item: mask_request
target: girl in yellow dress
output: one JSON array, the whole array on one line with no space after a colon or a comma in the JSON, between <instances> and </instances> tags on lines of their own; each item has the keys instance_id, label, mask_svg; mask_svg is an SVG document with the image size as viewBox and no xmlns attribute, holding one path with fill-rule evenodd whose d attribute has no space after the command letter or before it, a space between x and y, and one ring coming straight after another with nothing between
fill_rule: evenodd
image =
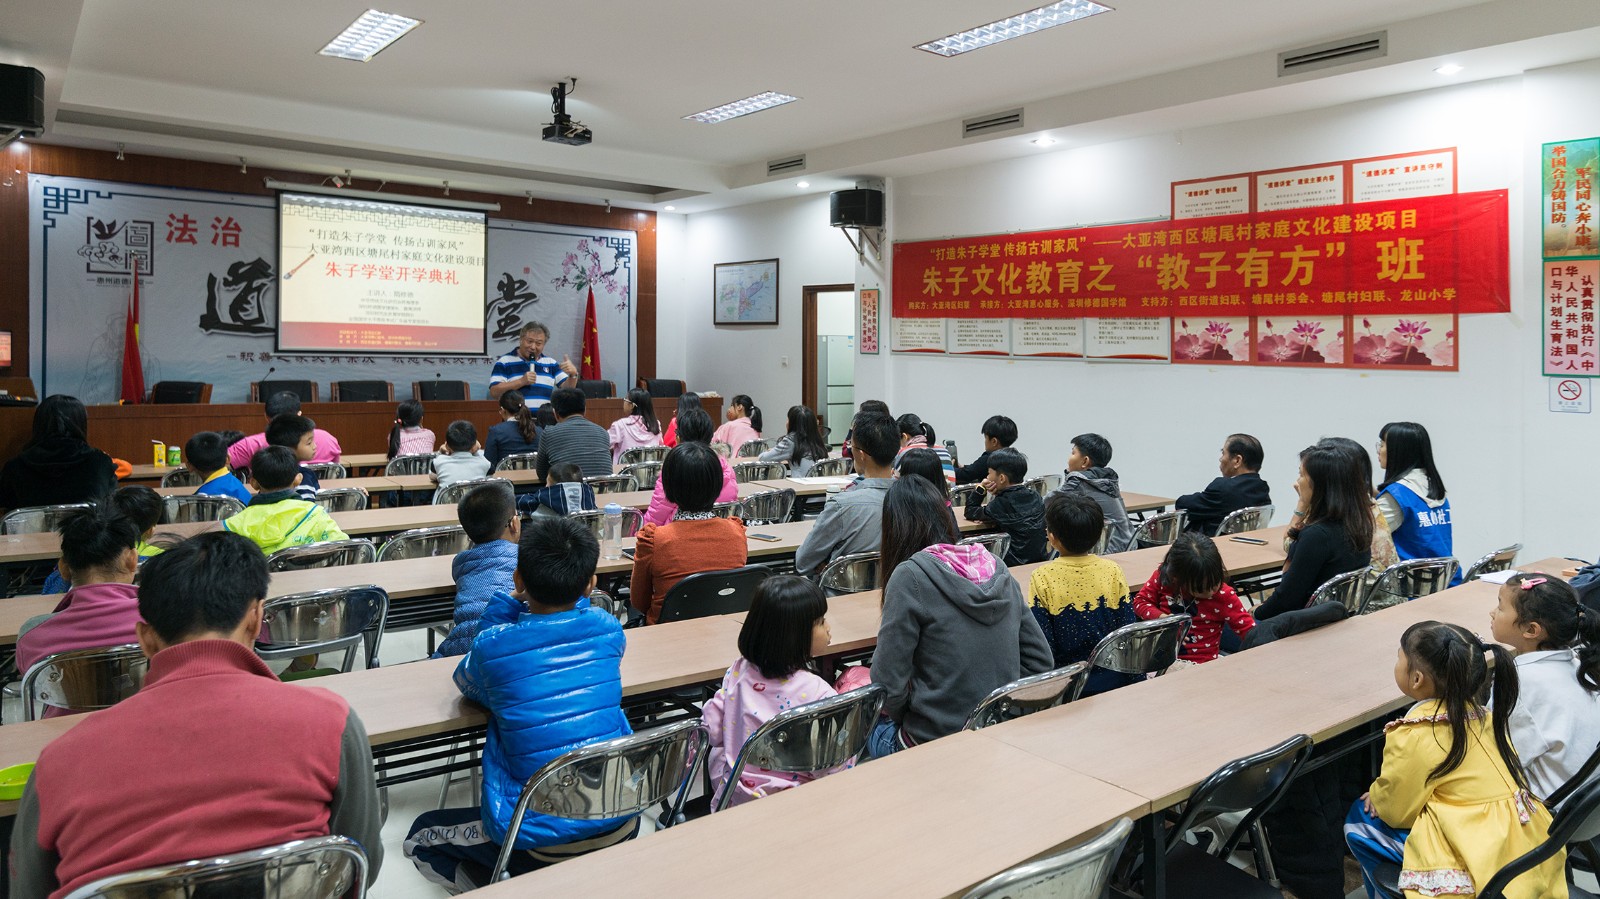
<instances>
[{"instance_id":1,"label":"girl in yellow dress","mask_svg":"<svg viewBox=\"0 0 1600 899\"><path fill-rule=\"evenodd\" d=\"M1512 657L1502 646L1484 644L1464 627L1427 620L1411 626L1402 637L1394 675L1400 690L1417 702L1402 719L1387 724L1382 770L1370 789L1352 809L1345 825L1346 841L1362 868L1367 894L1374 899L1384 896L1373 881L1376 868L1382 863L1401 864L1399 885L1407 897L1472 896L1502 867L1542 842L1547 837L1550 813L1528 794L1526 778L1508 736L1508 716L1516 704L1517 680ZM1563 853L1513 881L1504 894L1509 899L1566 899ZM1492 679L1492 712L1479 701ZM1493 654L1492 672L1484 656Z\"/></svg>"}]
</instances>

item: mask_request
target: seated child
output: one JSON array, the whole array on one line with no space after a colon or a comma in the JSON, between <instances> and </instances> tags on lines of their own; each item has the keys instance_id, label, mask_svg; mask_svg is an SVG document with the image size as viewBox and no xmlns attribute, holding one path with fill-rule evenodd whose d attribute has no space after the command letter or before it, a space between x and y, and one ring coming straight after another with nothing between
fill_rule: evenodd
<instances>
[{"instance_id":1,"label":"seated child","mask_svg":"<svg viewBox=\"0 0 1600 899\"><path fill-rule=\"evenodd\" d=\"M1122 552L1132 548L1132 528L1120 491L1120 481L1117 472L1108 466L1113 452L1110 442L1098 434L1088 433L1073 438L1071 452L1061 486L1054 492L1069 495L1075 494L1087 496L1100 506L1104 520L1113 525L1105 550L1108 554Z\"/></svg>"},{"instance_id":2,"label":"seated child","mask_svg":"<svg viewBox=\"0 0 1600 899\"><path fill-rule=\"evenodd\" d=\"M137 524L108 503L70 515L57 526L61 537L60 572L72 586L50 614L36 617L20 625L16 649L17 670L24 672L47 656L72 650L110 647L138 642L135 626L140 620L137 588L132 585L138 569L137 544L141 535ZM45 717L70 714L64 710L46 706Z\"/></svg>"},{"instance_id":3,"label":"seated child","mask_svg":"<svg viewBox=\"0 0 1600 899\"><path fill-rule=\"evenodd\" d=\"M1027 473L1027 459L1019 450L1002 448L986 454L989 468L980 488L969 495L964 515L967 520L992 523L1011 538L1004 560L1008 566L1037 563L1045 559L1048 551L1043 498L1033 489L1023 484Z\"/></svg>"},{"instance_id":4,"label":"seated child","mask_svg":"<svg viewBox=\"0 0 1600 899\"><path fill-rule=\"evenodd\" d=\"M1526 776L1508 736L1508 719L1517 696L1517 669L1508 651L1494 642L1487 646L1463 626L1426 620L1410 626L1402 636L1394 676L1399 690L1416 702L1403 718L1387 723L1381 773L1347 815L1344 831L1347 843L1361 869L1369 898L1389 895L1376 882L1376 869L1384 863L1399 865L1398 887L1408 895L1476 895L1498 871L1542 843L1548 836L1551 814L1528 794ZM1511 882L1503 894L1508 899L1551 899L1567 895L1563 853L1558 852ZM1491 709L1479 700L1492 685Z\"/></svg>"},{"instance_id":5,"label":"seated child","mask_svg":"<svg viewBox=\"0 0 1600 899\"><path fill-rule=\"evenodd\" d=\"M743 523L739 519L718 517L711 511L722 485L722 468L715 452L705 443L686 441L671 450L664 461L661 478L666 485L666 498L678 508L671 521L661 526L647 524L637 536L630 590L630 604L646 616L647 625L659 621L665 596L677 582L694 573L743 567L747 561L748 546Z\"/></svg>"},{"instance_id":6,"label":"seated child","mask_svg":"<svg viewBox=\"0 0 1600 899\"><path fill-rule=\"evenodd\" d=\"M492 484L478 487L469 492L457 506L458 520L474 546L457 554L452 562L452 578L456 585L453 625L448 635L435 652L434 657L462 655L468 651L481 626L481 616L491 597L497 592L510 593L513 589L513 576L517 563L517 546L521 531L521 519L517 512L511 491Z\"/></svg>"},{"instance_id":7,"label":"seated child","mask_svg":"<svg viewBox=\"0 0 1600 899\"><path fill-rule=\"evenodd\" d=\"M317 452L316 433L313 420L302 416L285 414L274 418L269 424L266 431L267 445L287 448L295 454L300 481L295 488L298 498L308 501L314 499L321 484L316 473L302 464L313 460Z\"/></svg>"},{"instance_id":8,"label":"seated child","mask_svg":"<svg viewBox=\"0 0 1600 899\"><path fill-rule=\"evenodd\" d=\"M935 486L948 505L950 501L949 483L944 477L943 462L930 448L918 447L904 452L899 457L892 474L896 479L912 475L920 476ZM850 491L866 479L858 474L856 480L843 489Z\"/></svg>"},{"instance_id":9,"label":"seated child","mask_svg":"<svg viewBox=\"0 0 1600 899\"><path fill-rule=\"evenodd\" d=\"M268 446L258 451L250 460L251 484L256 493L243 511L221 522L222 529L249 537L267 556L286 547L348 538L321 506L296 497L295 490L301 479L298 461L290 450L281 446Z\"/></svg>"},{"instance_id":10,"label":"seated child","mask_svg":"<svg viewBox=\"0 0 1600 899\"><path fill-rule=\"evenodd\" d=\"M1151 576L1133 600L1134 613L1142 620L1156 619L1171 614L1187 614L1193 618L1179 654L1179 660L1197 664L1211 661L1218 656L1222 629L1224 623L1241 639L1255 627L1255 620L1243 606L1233 588L1225 582L1226 568L1212 538L1194 533L1185 533L1180 535L1169 549L1161 566Z\"/></svg>"},{"instance_id":11,"label":"seated child","mask_svg":"<svg viewBox=\"0 0 1600 899\"><path fill-rule=\"evenodd\" d=\"M427 812L417 818L404 844L406 854L429 881L455 891L475 886L459 869L465 861L486 871L492 867L504 839L516 840L508 871L514 876L540 867L556 859L620 842L636 834L638 818L587 820L553 817L531 807L516 835L507 833L518 795L527 779L542 766L563 753L590 743L628 735L632 732L621 710L621 661L626 641L616 617L588 604L600 547L590 528L579 521L552 518L533 521L523 530L514 579L516 594L496 592L483 612L482 629L456 668L455 681L465 697L486 707L490 715L483 761L481 805Z\"/></svg>"},{"instance_id":12,"label":"seated child","mask_svg":"<svg viewBox=\"0 0 1600 899\"><path fill-rule=\"evenodd\" d=\"M535 515L565 515L581 511L592 511L598 508L592 488L583 482L582 472L577 464L568 462L552 464L548 473L545 486L529 493L516 496L515 503L519 512Z\"/></svg>"},{"instance_id":13,"label":"seated child","mask_svg":"<svg viewBox=\"0 0 1600 899\"><path fill-rule=\"evenodd\" d=\"M440 489L461 481L487 477L492 466L482 452L481 445L478 441L475 427L469 420L455 420L447 427L445 444L450 452L436 455L432 463L434 478Z\"/></svg>"},{"instance_id":14,"label":"seated child","mask_svg":"<svg viewBox=\"0 0 1600 899\"><path fill-rule=\"evenodd\" d=\"M1136 620L1122 568L1114 562L1091 554L1101 535L1104 521L1100 507L1085 495L1052 493L1044 504L1049 543L1061 556L1037 568L1030 577L1031 607L1051 647L1055 668L1087 660L1098 642L1112 631ZM1098 668L1090 673L1083 695L1092 695L1131 683L1139 677Z\"/></svg>"},{"instance_id":15,"label":"seated child","mask_svg":"<svg viewBox=\"0 0 1600 899\"><path fill-rule=\"evenodd\" d=\"M163 503L159 494L152 488L140 485L131 485L116 489L107 500L110 510L130 521L137 530L135 548L138 564L162 552L164 547L149 544L154 529L163 516ZM41 594L56 594L68 592L73 583L65 567L59 564L48 574L41 590Z\"/></svg>"},{"instance_id":16,"label":"seated child","mask_svg":"<svg viewBox=\"0 0 1600 899\"><path fill-rule=\"evenodd\" d=\"M227 447L221 434L212 430L193 434L184 447L184 456L186 467L202 477L203 482L195 491L195 495L215 495L230 496L247 505L253 496L227 465Z\"/></svg>"},{"instance_id":17,"label":"seated child","mask_svg":"<svg viewBox=\"0 0 1600 899\"><path fill-rule=\"evenodd\" d=\"M702 708L703 721L710 735L710 773L714 787L713 808L723 799L733 767L745 742L757 729L779 713L804 704L835 695L835 689L809 668L814 657L826 651L831 639L826 617L828 603L820 588L802 576L780 575L767 578L757 589L738 638L740 656L726 673L721 688ZM821 775L791 774L767 771L747 765L728 802L735 805L789 788Z\"/></svg>"},{"instance_id":18,"label":"seated child","mask_svg":"<svg viewBox=\"0 0 1600 899\"><path fill-rule=\"evenodd\" d=\"M986 420L980 429L983 440L984 452L967 465L956 467L956 485L979 482L987 476L989 468L988 461L989 455L999 449L1011 447L1019 436L1015 422L1007 416L995 415Z\"/></svg>"},{"instance_id":19,"label":"seated child","mask_svg":"<svg viewBox=\"0 0 1600 899\"><path fill-rule=\"evenodd\" d=\"M421 425L425 410L421 401L410 399L400 403L388 438L387 456L391 460L400 455L414 455L434 453L436 445L434 432Z\"/></svg>"}]
</instances>

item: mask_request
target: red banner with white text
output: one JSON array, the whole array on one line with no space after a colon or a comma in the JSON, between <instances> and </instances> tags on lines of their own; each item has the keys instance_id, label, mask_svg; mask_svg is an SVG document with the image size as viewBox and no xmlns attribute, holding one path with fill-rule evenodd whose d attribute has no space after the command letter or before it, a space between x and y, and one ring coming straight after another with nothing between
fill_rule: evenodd
<instances>
[{"instance_id":1,"label":"red banner with white text","mask_svg":"<svg viewBox=\"0 0 1600 899\"><path fill-rule=\"evenodd\" d=\"M1502 313L1510 310L1507 192L1499 190L1191 219L896 243L893 258L893 315L904 318L1061 318L1205 315L1252 316L1401 315L1431 313Z\"/></svg>"}]
</instances>

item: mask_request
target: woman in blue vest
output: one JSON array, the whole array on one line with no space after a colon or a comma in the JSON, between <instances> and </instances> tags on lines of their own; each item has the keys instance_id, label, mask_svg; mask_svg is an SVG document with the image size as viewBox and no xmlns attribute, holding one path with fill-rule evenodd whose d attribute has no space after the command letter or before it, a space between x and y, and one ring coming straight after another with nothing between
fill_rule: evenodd
<instances>
[{"instance_id":1,"label":"woman in blue vest","mask_svg":"<svg viewBox=\"0 0 1600 899\"><path fill-rule=\"evenodd\" d=\"M1376 446L1378 463L1384 470L1384 479L1378 489L1378 504L1398 555L1401 560L1453 556L1451 510L1444 485L1435 465L1429 434L1422 425L1412 422L1393 422L1383 426ZM1451 584L1460 584L1459 567Z\"/></svg>"}]
</instances>

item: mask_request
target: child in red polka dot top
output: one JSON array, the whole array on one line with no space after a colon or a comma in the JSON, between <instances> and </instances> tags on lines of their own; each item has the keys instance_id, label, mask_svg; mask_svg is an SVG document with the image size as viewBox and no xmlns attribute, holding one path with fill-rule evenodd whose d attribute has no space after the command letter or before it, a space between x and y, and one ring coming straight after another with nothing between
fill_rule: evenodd
<instances>
[{"instance_id":1,"label":"child in red polka dot top","mask_svg":"<svg viewBox=\"0 0 1600 899\"><path fill-rule=\"evenodd\" d=\"M1225 583L1226 570L1215 544L1208 536L1187 532L1176 539L1162 564L1143 586L1133 600L1135 614L1141 619L1154 619L1170 614L1188 614L1193 618L1179 655L1180 660L1198 664L1213 660L1218 656L1221 631L1225 623L1242 639L1255 625L1252 615L1246 610L1232 587Z\"/></svg>"}]
</instances>

